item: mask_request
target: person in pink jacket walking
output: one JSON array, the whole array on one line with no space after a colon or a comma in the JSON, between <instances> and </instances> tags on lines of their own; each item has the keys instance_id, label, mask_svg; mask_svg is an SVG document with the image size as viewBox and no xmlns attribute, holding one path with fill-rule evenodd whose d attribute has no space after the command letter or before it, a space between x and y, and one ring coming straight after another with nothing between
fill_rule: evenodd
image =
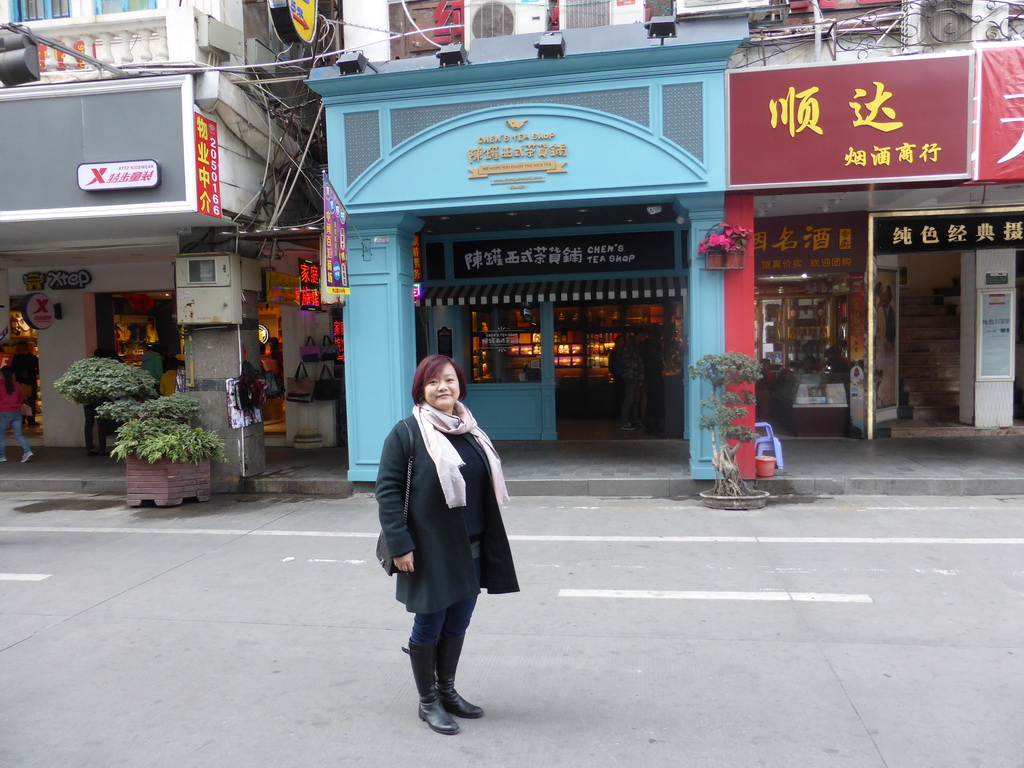
<instances>
[{"instance_id":1,"label":"person in pink jacket walking","mask_svg":"<svg viewBox=\"0 0 1024 768\"><path fill-rule=\"evenodd\" d=\"M22 406L25 401L23 391L20 384L14 379L14 371L11 366L7 365L0 368L0 428L0 462L6 462L5 447L7 429L10 427L16 439L23 449L22 463L29 461L34 454L22 433Z\"/></svg>"}]
</instances>

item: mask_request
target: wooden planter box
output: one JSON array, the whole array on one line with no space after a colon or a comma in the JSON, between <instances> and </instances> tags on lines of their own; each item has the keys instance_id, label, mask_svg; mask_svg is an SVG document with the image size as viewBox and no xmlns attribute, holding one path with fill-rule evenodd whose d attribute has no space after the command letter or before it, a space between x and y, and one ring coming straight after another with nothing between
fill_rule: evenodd
<instances>
[{"instance_id":1,"label":"wooden planter box","mask_svg":"<svg viewBox=\"0 0 1024 768\"><path fill-rule=\"evenodd\" d=\"M194 498L198 501L208 501L211 494L211 475L209 458L198 464L163 461L153 464L130 456L126 461L126 472L127 504L132 507L140 506L143 501L151 500L159 507L180 505L185 499Z\"/></svg>"}]
</instances>

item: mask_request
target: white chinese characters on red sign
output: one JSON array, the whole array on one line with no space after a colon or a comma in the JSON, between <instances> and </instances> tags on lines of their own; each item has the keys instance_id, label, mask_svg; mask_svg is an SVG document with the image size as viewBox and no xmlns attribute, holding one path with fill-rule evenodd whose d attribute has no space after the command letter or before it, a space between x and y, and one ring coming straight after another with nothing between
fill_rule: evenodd
<instances>
[{"instance_id":1,"label":"white chinese characters on red sign","mask_svg":"<svg viewBox=\"0 0 1024 768\"><path fill-rule=\"evenodd\" d=\"M977 146L974 174L975 181L1024 180L1024 45L982 47L978 53L978 115Z\"/></svg>"},{"instance_id":2,"label":"white chinese characters on red sign","mask_svg":"<svg viewBox=\"0 0 1024 768\"><path fill-rule=\"evenodd\" d=\"M79 189L87 191L101 191L157 187L160 183L159 164L153 160L137 160L101 163L86 163L78 166L77 175Z\"/></svg>"}]
</instances>

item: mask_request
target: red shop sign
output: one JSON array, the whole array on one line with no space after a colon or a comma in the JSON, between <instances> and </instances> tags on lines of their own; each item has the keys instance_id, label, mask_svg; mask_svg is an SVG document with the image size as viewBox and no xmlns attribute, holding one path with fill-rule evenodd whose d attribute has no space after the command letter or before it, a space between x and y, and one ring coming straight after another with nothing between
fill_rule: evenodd
<instances>
[{"instance_id":1,"label":"red shop sign","mask_svg":"<svg viewBox=\"0 0 1024 768\"><path fill-rule=\"evenodd\" d=\"M728 76L729 132L729 188L775 187L799 184L892 182L968 178L970 174L969 139L971 93L971 55L930 56L832 65L733 71Z\"/></svg>"},{"instance_id":2,"label":"red shop sign","mask_svg":"<svg viewBox=\"0 0 1024 768\"><path fill-rule=\"evenodd\" d=\"M1024 178L1024 46L1011 45L980 48L978 52L978 103L977 158L973 178L978 181L1018 181Z\"/></svg>"}]
</instances>

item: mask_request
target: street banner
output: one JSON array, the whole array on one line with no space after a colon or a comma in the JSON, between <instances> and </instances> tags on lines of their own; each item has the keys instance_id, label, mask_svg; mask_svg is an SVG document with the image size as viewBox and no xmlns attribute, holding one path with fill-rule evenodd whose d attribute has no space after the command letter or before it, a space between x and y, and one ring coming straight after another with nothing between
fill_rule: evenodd
<instances>
[{"instance_id":1,"label":"street banner","mask_svg":"<svg viewBox=\"0 0 1024 768\"><path fill-rule=\"evenodd\" d=\"M330 181L327 172L323 171L324 218L323 261L324 288L323 295L325 303L337 303L336 297L350 295L347 260L347 240L346 217L338 195Z\"/></svg>"},{"instance_id":2,"label":"street banner","mask_svg":"<svg viewBox=\"0 0 1024 768\"><path fill-rule=\"evenodd\" d=\"M975 181L1019 181L1024 179L1024 46L1015 45L983 47L978 50L978 88L977 147L974 177Z\"/></svg>"}]
</instances>

